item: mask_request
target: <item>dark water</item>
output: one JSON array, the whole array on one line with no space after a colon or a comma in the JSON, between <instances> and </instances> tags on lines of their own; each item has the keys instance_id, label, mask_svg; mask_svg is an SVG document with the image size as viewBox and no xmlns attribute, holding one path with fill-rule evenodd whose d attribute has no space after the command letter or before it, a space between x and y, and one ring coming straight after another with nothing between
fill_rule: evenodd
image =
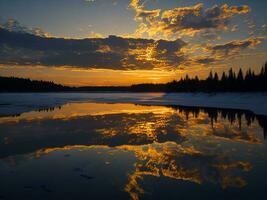
<instances>
[{"instance_id":1,"label":"dark water","mask_svg":"<svg viewBox=\"0 0 267 200\"><path fill-rule=\"evenodd\" d=\"M257 116L250 112L238 110L206 109L188 107L170 106L143 106L131 104L72 103L57 108L23 113L17 116L0 117L0 199L134 199L267 199L267 148L265 138L266 134L267 120L266 116Z\"/></svg>"}]
</instances>

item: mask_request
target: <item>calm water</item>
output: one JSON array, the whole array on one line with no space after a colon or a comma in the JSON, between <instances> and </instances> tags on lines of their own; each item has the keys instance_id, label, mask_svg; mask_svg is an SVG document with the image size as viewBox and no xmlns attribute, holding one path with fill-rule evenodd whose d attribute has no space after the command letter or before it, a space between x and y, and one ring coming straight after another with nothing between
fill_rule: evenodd
<instances>
[{"instance_id":1,"label":"calm water","mask_svg":"<svg viewBox=\"0 0 267 200\"><path fill-rule=\"evenodd\" d=\"M237 110L204 109L174 106L145 106L130 104L81 103L70 103L59 107L38 111L26 112L16 116L5 116L0 118L0 199L126 199L267 199L267 147L265 137L267 133L267 118L263 116L256 116L249 112Z\"/></svg>"}]
</instances>

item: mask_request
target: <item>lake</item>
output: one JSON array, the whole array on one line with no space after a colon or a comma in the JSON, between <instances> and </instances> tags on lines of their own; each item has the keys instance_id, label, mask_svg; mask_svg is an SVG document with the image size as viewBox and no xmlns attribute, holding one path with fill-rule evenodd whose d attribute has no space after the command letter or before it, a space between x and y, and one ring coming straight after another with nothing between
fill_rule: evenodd
<instances>
[{"instance_id":1,"label":"lake","mask_svg":"<svg viewBox=\"0 0 267 200\"><path fill-rule=\"evenodd\" d=\"M78 100L73 96L66 94L69 98L63 101L56 98L57 94L50 95L40 94L29 94L22 98L19 94L10 94L1 99L0 105L0 199L130 199L134 200L145 199L267 199L267 145L265 140L267 133L267 115L258 115L249 110L171 105L153 105L146 94L139 94L143 100L130 103L128 95L123 101L102 101L110 94L97 94L94 98ZM41 105L34 104L29 96L35 98L37 102L46 102ZM160 94L153 94L153 98L159 98ZM141 102L147 101L146 106Z\"/></svg>"}]
</instances>

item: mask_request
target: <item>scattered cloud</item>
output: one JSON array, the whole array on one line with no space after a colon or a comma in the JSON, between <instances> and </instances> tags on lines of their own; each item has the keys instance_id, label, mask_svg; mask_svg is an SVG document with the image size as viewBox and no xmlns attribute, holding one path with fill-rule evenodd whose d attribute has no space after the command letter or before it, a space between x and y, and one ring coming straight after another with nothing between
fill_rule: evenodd
<instances>
[{"instance_id":1,"label":"scattered cloud","mask_svg":"<svg viewBox=\"0 0 267 200\"><path fill-rule=\"evenodd\" d=\"M241 50L254 47L261 43L264 39L265 41L265 37L257 37L255 38L250 38L243 40L234 40L224 44L220 44L208 46L207 48L212 51L212 54L215 55L223 57L228 56L232 56L237 54L241 52Z\"/></svg>"},{"instance_id":2,"label":"scattered cloud","mask_svg":"<svg viewBox=\"0 0 267 200\"><path fill-rule=\"evenodd\" d=\"M240 56L242 52L243 51L247 50L252 49L263 42L267 38L265 37L256 37L252 38L248 38L243 40L234 40L226 43L218 44L207 44L189 45L184 47L180 50L185 54L186 54L188 59L184 62L184 66L201 65L205 66L209 64L216 63L223 61L226 59L229 59Z\"/></svg>"},{"instance_id":3,"label":"scattered cloud","mask_svg":"<svg viewBox=\"0 0 267 200\"><path fill-rule=\"evenodd\" d=\"M37 36L46 37L51 37L51 34L43 31L42 29L38 28L29 28L20 24L17 20L13 19L8 19L7 21L1 24L0 23L0 28L6 29L6 30L14 32L27 33L32 34Z\"/></svg>"},{"instance_id":4,"label":"scattered cloud","mask_svg":"<svg viewBox=\"0 0 267 200\"><path fill-rule=\"evenodd\" d=\"M200 3L190 7L179 7L172 9L163 11L159 9L151 10L146 10L143 4L140 4L140 0L132 0L129 7L136 11L135 20L140 23L136 31L136 35L142 36L140 35L147 34L151 37L163 37L168 39L173 38L171 39L178 38L184 36L195 36L198 32L219 31L228 30L231 20L234 15L239 15L248 13L250 10L249 6L229 6L226 4L219 6L216 5L210 8L204 9L202 3Z\"/></svg>"}]
</instances>

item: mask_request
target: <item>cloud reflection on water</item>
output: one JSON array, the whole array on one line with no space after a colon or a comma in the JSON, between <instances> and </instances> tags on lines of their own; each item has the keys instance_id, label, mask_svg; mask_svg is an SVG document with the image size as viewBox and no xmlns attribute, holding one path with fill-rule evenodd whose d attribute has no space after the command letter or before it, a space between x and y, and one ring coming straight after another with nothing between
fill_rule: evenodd
<instances>
[{"instance_id":1,"label":"cloud reflection on water","mask_svg":"<svg viewBox=\"0 0 267 200\"><path fill-rule=\"evenodd\" d=\"M19 116L0 118L0 139L1 143L0 154L1 160L14 166L20 165L21 159L25 161L36 158L42 159L45 155L52 156L54 152L70 152L74 150L89 152L104 148L113 155L113 159L121 159L121 155L115 152L116 150L129 152L130 157L134 156L135 161L129 161L132 168L124 169L127 180L121 188L134 200L139 199L149 189L145 183L148 177L171 179L199 184L205 184L210 183L218 185L222 188L235 187L243 187L247 185L247 181L243 175L255 167L248 158L252 151L256 151L264 144L265 118L260 117L244 111L236 110L205 109L184 107L148 106L129 104L74 103L64 105L59 108L44 111L24 113ZM113 161L106 161L111 167Z\"/></svg>"}]
</instances>

